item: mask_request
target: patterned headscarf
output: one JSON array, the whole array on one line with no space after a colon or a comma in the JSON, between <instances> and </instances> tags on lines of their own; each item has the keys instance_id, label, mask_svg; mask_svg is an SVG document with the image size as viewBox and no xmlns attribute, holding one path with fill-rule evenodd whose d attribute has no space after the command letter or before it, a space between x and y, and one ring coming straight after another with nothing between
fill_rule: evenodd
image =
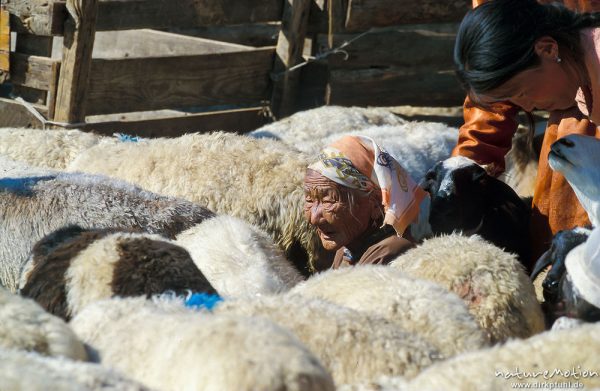
<instances>
[{"instance_id":1,"label":"patterned headscarf","mask_svg":"<svg viewBox=\"0 0 600 391\"><path fill-rule=\"evenodd\" d=\"M418 216L420 203L426 195L425 191L420 188L396 160L370 138L363 136L345 136L325 148L321 153L317 162L311 164L308 168L343 186L368 192L375 191L381 191L383 207L385 211L384 224L392 225L398 235L402 235L406 229Z\"/></svg>"}]
</instances>

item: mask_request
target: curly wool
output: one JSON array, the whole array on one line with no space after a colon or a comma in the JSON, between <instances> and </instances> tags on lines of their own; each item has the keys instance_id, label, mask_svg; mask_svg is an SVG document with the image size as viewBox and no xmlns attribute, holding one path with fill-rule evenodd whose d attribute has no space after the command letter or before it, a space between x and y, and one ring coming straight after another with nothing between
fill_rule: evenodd
<instances>
[{"instance_id":1,"label":"curly wool","mask_svg":"<svg viewBox=\"0 0 600 391\"><path fill-rule=\"evenodd\" d=\"M0 348L33 351L49 356L60 356L76 360L87 360L87 354L83 345L68 325L61 319L46 312L34 301L13 294L0 287Z\"/></svg>"},{"instance_id":2,"label":"curly wool","mask_svg":"<svg viewBox=\"0 0 600 391\"><path fill-rule=\"evenodd\" d=\"M539 383L545 381L542 374L545 370L549 372L548 376L556 370L580 373L578 380L574 375L549 377L548 382L581 382L586 389L593 387L600 387L600 375L583 377L583 371L600 373L598 357L597 353L600 349L600 323L582 325L572 329L556 331L548 331L528 339L510 341L503 345L464 354L430 367L409 383L405 391L439 390L452 391L472 390L491 391L511 388L511 383ZM538 377L517 378L515 374L517 370L523 373L539 373Z\"/></svg>"},{"instance_id":3,"label":"curly wool","mask_svg":"<svg viewBox=\"0 0 600 391\"><path fill-rule=\"evenodd\" d=\"M176 243L189 251L194 262L219 293L225 297L250 297L258 295L273 294L285 292L304 279L284 256L282 252L265 232L237 218L222 215L207 220L177 235Z\"/></svg>"},{"instance_id":4,"label":"curly wool","mask_svg":"<svg viewBox=\"0 0 600 391\"><path fill-rule=\"evenodd\" d=\"M458 294L467 304L470 311L483 329L487 331L493 343L505 341L509 338L526 338L545 330L544 320L540 305L537 301L533 285L515 255L507 253L487 242L477 235L466 237L459 234L452 234L427 240L417 247L408 251L394 260L391 266L412 276L433 281Z\"/></svg>"},{"instance_id":5,"label":"curly wool","mask_svg":"<svg viewBox=\"0 0 600 391\"><path fill-rule=\"evenodd\" d=\"M296 260L298 250L308 254L311 266L318 257L320 243L316 233L303 217L303 179L309 160L306 156L293 150L282 143L272 140L258 140L245 136L218 132L210 134L189 134L173 139L159 138L136 143L122 143L114 145L97 145L83 152L69 165L68 170L103 174L122 179L161 194L180 197L203 205L219 214L226 214L238 217L264 230L270 234L290 259Z\"/></svg>"},{"instance_id":6,"label":"curly wool","mask_svg":"<svg viewBox=\"0 0 600 391\"><path fill-rule=\"evenodd\" d=\"M51 130L24 128L0 128L0 155L14 159L36 167L54 169L64 169L77 156L83 151L100 143L110 144L119 142L117 138L105 137L88 132L77 130L65 130L61 129Z\"/></svg>"},{"instance_id":7,"label":"curly wool","mask_svg":"<svg viewBox=\"0 0 600 391\"><path fill-rule=\"evenodd\" d=\"M5 391L87 391L151 391L147 387L127 378L114 370L96 364L79 362L57 357L46 357L33 353L21 351L13 351L0 349L0 384Z\"/></svg>"},{"instance_id":8,"label":"curly wool","mask_svg":"<svg viewBox=\"0 0 600 391\"><path fill-rule=\"evenodd\" d=\"M402 329L418 335L437 348L445 358L467 351L479 349L489 344L488 338L469 312L466 305L459 297L438 285L426 280L417 279L386 266L363 266L352 268L345 268L323 272L294 287L290 293L317 298L372 315L382 317L396 324Z\"/></svg>"},{"instance_id":9,"label":"curly wool","mask_svg":"<svg viewBox=\"0 0 600 391\"><path fill-rule=\"evenodd\" d=\"M352 383L366 381L385 375L400 375L411 378L440 358L439 352L419 336L401 329L398 325L381 318L365 314L320 300L307 298L298 295L284 294L284 295L225 301L214 308L212 313L265 318L290 330L316 355L332 375L337 384Z\"/></svg>"},{"instance_id":10,"label":"curly wool","mask_svg":"<svg viewBox=\"0 0 600 391\"><path fill-rule=\"evenodd\" d=\"M24 178L0 178L0 213L3 217L0 221L0 283L11 291L16 291L21 268L25 262L33 245L44 236L64 226L77 225L83 228L111 228L134 229L162 235L169 238L214 215L210 210L184 200L161 196L144 191L127 183L109 178L78 173L63 173L58 175L37 176Z\"/></svg>"},{"instance_id":11,"label":"curly wool","mask_svg":"<svg viewBox=\"0 0 600 391\"><path fill-rule=\"evenodd\" d=\"M212 391L229 390L299 390L333 391L334 387L331 377L312 354L289 332L266 320L236 316L218 315L188 309L178 300L160 300L155 302L139 298L115 299L96 302L86 307L71 321L71 325L77 334L96 351L102 364L112 367L137 380L157 389L168 391L175 391L187 389Z\"/></svg>"}]
</instances>

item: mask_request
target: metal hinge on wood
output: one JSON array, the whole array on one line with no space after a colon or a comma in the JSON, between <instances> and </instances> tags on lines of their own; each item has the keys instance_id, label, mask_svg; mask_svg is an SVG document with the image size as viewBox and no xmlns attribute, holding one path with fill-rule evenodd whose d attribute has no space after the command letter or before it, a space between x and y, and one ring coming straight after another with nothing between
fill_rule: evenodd
<instances>
[{"instance_id":1,"label":"metal hinge on wood","mask_svg":"<svg viewBox=\"0 0 600 391\"><path fill-rule=\"evenodd\" d=\"M6 5L1 5L0 8L0 84L7 80L9 76L10 66L10 41L11 43L10 25L9 21L10 15L5 6Z\"/></svg>"}]
</instances>

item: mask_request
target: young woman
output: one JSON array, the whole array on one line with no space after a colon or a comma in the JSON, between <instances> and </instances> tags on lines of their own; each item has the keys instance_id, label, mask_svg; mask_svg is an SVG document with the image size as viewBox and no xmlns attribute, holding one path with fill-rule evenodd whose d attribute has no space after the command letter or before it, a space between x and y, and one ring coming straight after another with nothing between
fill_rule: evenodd
<instances>
[{"instance_id":1,"label":"young woman","mask_svg":"<svg viewBox=\"0 0 600 391\"><path fill-rule=\"evenodd\" d=\"M600 123L600 27L600 14L575 12L559 4L541 4L533 0L490 0L468 12L460 26L457 36L454 54L458 77L469 94L464 107L465 123L461 129L454 154L469 157L482 165L494 176L504 171L504 156L511 147L511 139L517 127L516 115L519 111L546 110L551 113L541 151L533 202L532 229L533 255L534 259L547 249L554 234L560 230L590 224L587 216L564 177L549 168L547 160L550 145L559 138L572 133L600 136L595 123Z\"/></svg>"}]
</instances>

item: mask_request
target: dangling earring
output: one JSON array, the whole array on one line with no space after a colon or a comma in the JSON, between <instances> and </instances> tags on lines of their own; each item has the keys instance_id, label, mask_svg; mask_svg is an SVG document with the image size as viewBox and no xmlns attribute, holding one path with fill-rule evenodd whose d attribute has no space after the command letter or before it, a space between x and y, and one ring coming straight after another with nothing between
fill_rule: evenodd
<instances>
[{"instance_id":1,"label":"dangling earring","mask_svg":"<svg viewBox=\"0 0 600 391\"><path fill-rule=\"evenodd\" d=\"M557 56L556 61L557 63L561 63L562 59L561 58Z\"/></svg>"}]
</instances>

